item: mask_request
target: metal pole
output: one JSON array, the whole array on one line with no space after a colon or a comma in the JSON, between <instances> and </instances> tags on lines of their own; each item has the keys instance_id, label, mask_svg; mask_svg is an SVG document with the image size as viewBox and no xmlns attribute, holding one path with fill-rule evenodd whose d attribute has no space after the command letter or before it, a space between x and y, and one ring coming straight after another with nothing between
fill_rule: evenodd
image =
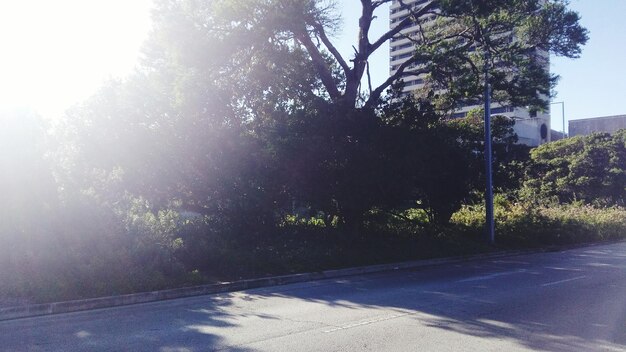
<instances>
[{"instance_id":1,"label":"metal pole","mask_svg":"<svg viewBox=\"0 0 626 352\"><path fill-rule=\"evenodd\" d=\"M493 196L492 173L492 144L490 120L491 115L490 102L490 97L491 93L489 81L489 51L486 49L485 56L484 76L485 74L484 109L485 151L485 162L486 184L485 202L486 210L486 231L489 244L495 244L495 232L493 208Z\"/></svg>"}]
</instances>

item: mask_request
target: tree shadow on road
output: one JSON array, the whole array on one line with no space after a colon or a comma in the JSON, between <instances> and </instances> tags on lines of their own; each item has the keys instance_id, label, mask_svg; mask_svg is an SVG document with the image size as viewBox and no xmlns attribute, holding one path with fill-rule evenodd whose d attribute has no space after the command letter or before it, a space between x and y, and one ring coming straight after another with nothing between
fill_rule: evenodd
<instances>
[{"instance_id":1,"label":"tree shadow on road","mask_svg":"<svg viewBox=\"0 0 626 352\"><path fill-rule=\"evenodd\" d=\"M597 249L561 254L542 254L497 260L487 260L413 270L398 271L206 296L0 323L0 349L16 351L89 350L111 350L185 352L224 350L243 352L252 352L267 345L258 342L303 338L300 333L311 332L323 335L331 331L356 332L363 326L403 319L401 324L456 338L471 337L480 345L504 341L519 348L559 352L605 350L626 350L626 285L623 252ZM577 281L578 285L560 286Z\"/></svg>"},{"instance_id":2,"label":"tree shadow on road","mask_svg":"<svg viewBox=\"0 0 626 352\"><path fill-rule=\"evenodd\" d=\"M623 252L608 250L585 250L579 254L562 255L555 259L543 254L533 256L531 260L494 260L471 264L432 268L419 271L407 271L344 279L323 281L306 289L301 289L297 286L253 291L252 295L265 298L272 297L300 300L344 308L377 310L382 315L396 316L411 320L414 325L447 332L453 335L477 337L486 341L506 340L522 348L560 352L602 350L609 351L626 350L626 307ZM578 280L582 281L571 290L563 289L563 285ZM607 286L605 280L614 277L615 281ZM358 320L347 326L359 326ZM535 260L540 262L541 271L536 265ZM485 270L496 273L484 275ZM605 277L596 281L593 277Z\"/></svg>"},{"instance_id":3,"label":"tree shadow on road","mask_svg":"<svg viewBox=\"0 0 626 352\"><path fill-rule=\"evenodd\" d=\"M42 317L0 322L0 350L5 351L140 351L186 352L222 350L241 352L252 352L252 349L227 345L222 335L214 332L238 327L237 321L249 317L249 313L236 313L232 311L232 297L237 293L192 298L185 300L176 300ZM258 319L269 318L259 314Z\"/></svg>"}]
</instances>

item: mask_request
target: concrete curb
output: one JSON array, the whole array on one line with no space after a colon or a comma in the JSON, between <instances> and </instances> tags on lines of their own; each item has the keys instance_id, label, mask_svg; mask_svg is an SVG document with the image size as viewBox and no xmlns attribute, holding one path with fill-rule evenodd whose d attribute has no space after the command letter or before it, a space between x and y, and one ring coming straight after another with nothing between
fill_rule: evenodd
<instances>
[{"instance_id":1,"label":"concrete curb","mask_svg":"<svg viewBox=\"0 0 626 352\"><path fill-rule=\"evenodd\" d=\"M578 248L617 243L625 241L614 241L612 242L590 243L573 245L555 246L537 249L501 251L471 255L412 261L324 271L245 280L230 282L139 293L79 300L21 306L4 308L0 308L0 321L39 316L113 307L204 295L245 290L256 288L285 285L289 284L375 273L388 271L412 269L454 263L511 256L567 250Z\"/></svg>"}]
</instances>

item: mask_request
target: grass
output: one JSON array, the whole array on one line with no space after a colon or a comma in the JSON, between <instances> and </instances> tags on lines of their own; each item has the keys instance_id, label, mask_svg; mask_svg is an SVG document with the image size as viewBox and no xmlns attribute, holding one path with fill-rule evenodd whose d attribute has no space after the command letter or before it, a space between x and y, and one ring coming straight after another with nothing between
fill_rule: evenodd
<instances>
[{"instance_id":1,"label":"grass","mask_svg":"<svg viewBox=\"0 0 626 352\"><path fill-rule=\"evenodd\" d=\"M485 245L483 233L484 223L484 207L480 205L465 206L453 215L449 226L432 226L422 211L413 209L395 215L372 212L364 225L360 236L347 236L335 225L330 226L314 218L301 219L291 216L273 233L238 241L218 232L207 235L195 230L176 247L160 260L154 260L159 251L143 252L146 258L139 258L128 249L116 245L85 256L83 249L79 254L60 258L52 252L44 257L37 257L26 266L1 266L0 306L31 303L41 303L154 290L266 276L318 271L358 266L481 253L502 249L516 249L620 239L626 238L626 208L601 208L580 204L541 206L510 202L496 197L495 208L497 247ZM205 238L202 244L197 238Z\"/></svg>"},{"instance_id":2,"label":"grass","mask_svg":"<svg viewBox=\"0 0 626 352\"><path fill-rule=\"evenodd\" d=\"M580 204L549 205L534 206L522 203L513 203L500 200L495 204L494 213L496 224L496 232L502 245L513 248L591 242L620 239L626 238L626 209L622 207L609 207L603 208ZM484 206L480 205L466 206L453 215L452 221L458 228L460 232L474 233L480 230L484 225Z\"/></svg>"}]
</instances>

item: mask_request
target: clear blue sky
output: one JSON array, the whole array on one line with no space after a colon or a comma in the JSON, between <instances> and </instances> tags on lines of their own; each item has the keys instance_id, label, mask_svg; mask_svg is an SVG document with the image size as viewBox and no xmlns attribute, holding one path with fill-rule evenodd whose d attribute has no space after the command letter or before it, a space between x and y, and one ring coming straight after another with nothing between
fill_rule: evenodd
<instances>
[{"instance_id":1,"label":"clear blue sky","mask_svg":"<svg viewBox=\"0 0 626 352\"><path fill-rule=\"evenodd\" d=\"M626 0L572 0L570 6L582 16L582 23L590 32L590 40L584 49L580 59L573 60L558 58L553 58L551 68L552 72L562 77L556 89L558 94L553 101L564 101L566 120L604 116L626 114L626 16ZM553 115L553 129L560 129L561 123ZM555 105L552 110L553 114L560 116L560 105Z\"/></svg>"},{"instance_id":2,"label":"clear blue sky","mask_svg":"<svg viewBox=\"0 0 626 352\"><path fill-rule=\"evenodd\" d=\"M626 114L626 0L571 0L570 7L581 15L583 24L590 32L590 40L583 50L581 58L577 59L551 58L551 71L562 77L555 91L559 94L552 101L564 101L566 120L604 116ZM340 0L339 4L344 20L344 31L338 39L340 49L350 57L351 47L355 42L359 7L358 0ZM371 62L375 82L381 82L388 76L388 46L384 46ZM378 35L388 28L388 8L379 10L372 32ZM562 130L561 105L552 105L552 129Z\"/></svg>"}]
</instances>

